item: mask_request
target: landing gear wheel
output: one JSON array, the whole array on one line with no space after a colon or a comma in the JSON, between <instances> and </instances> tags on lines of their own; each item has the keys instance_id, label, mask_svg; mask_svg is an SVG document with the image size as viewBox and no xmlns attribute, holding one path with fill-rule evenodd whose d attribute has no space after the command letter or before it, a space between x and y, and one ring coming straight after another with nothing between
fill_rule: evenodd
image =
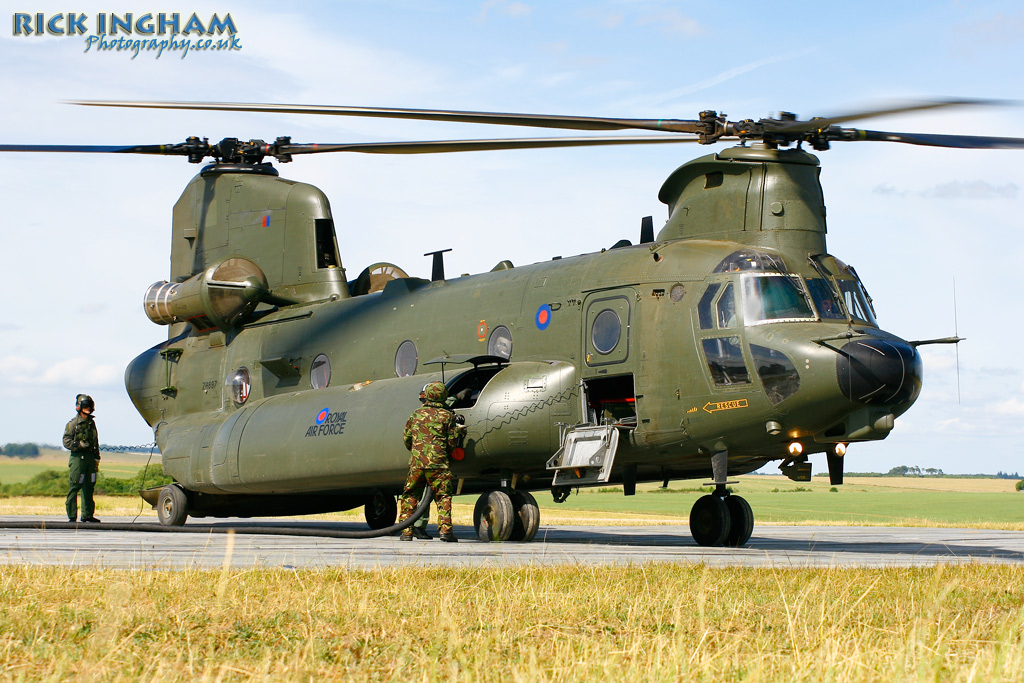
<instances>
[{"instance_id":1,"label":"landing gear wheel","mask_svg":"<svg viewBox=\"0 0 1024 683\"><path fill-rule=\"evenodd\" d=\"M160 491L156 507L160 524L164 526L183 526L188 516L188 499L183 489L173 483L163 487Z\"/></svg>"},{"instance_id":2,"label":"landing gear wheel","mask_svg":"<svg viewBox=\"0 0 1024 683\"><path fill-rule=\"evenodd\" d=\"M376 530L385 528L394 525L397 519L398 511L397 503L394 496L379 491L374 494L372 499L364 505L364 517L367 524L370 528Z\"/></svg>"},{"instance_id":3,"label":"landing gear wheel","mask_svg":"<svg viewBox=\"0 0 1024 683\"><path fill-rule=\"evenodd\" d=\"M535 499L530 493L525 491L514 490L509 493L514 510L513 528L509 541L528 542L534 538L539 528L539 507Z\"/></svg>"},{"instance_id":4,"label":"landing gear wheel","mask_svg":"<svg viewBox=\"0 0 1024 683\"><path fill-rule=\"evenodd\" d=\"M705 495L697 500L692 507L689 519L691 533L698 545L713 547L723 546L730 531L730 518L729 509L723 499L713 495Z\"/></svg>"},{"instance_id":5,"label":"landing gear wheel","mask_svg":"<svg viewBox=\"0 0 1024 683\"><path fill-rule=\"evenodd\" d=\"M751 508L745 499L736 495L729 495L724 500L729 512L730 522L730 529L724 542L726 546L735 547L740 547L746 544L752 533L754 525L754 516Z\"/></svg>"},{"instance_id":6,"label":"landing gear wheel","mask_svg":"<svg viewBox=\"0 0 1024 683\"><path fill-rule=\"evenodd\" d=\"M510 540L513 531L515 515L513 503L507 492L500 490L493 490L481 495L475 506L474 513L474 523L478 538L485 542Z\"/></svg>"}]
</instances>

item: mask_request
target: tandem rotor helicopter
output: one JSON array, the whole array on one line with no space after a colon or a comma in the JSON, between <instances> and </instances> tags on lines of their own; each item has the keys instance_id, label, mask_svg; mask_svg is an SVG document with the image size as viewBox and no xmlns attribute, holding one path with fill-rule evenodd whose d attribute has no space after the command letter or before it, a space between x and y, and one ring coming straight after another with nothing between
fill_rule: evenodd
<instances>
[{"instance_id":1,"label":"tandem rotor helicopter","mask_svg":"<svg viewBox=\"0 0 1024 683\"><path fill-rule=\"evenodd\" d=\"M0 145L0 151L125 153L186 156L192 164L212 159L187 186L173 208L170 276L145 292L144 309L151 322L169 326L168 339L134 358L124 375L129 396L154 432L171 485L143 492L165 526L182 525L187 517L299 514L363 507L371 529L391 528L409 460L400 435L424 383L443 380L467 429L451 465L458 494L479 493L473 519L480 540L529 541L537 534L540 514L533 492L548 490L562 503L574 488L611 483L633 496L637 483L704 478L715 487L690 510L690 529L697 544L742 546L751 536L755 516L746 500L728 491L729 477L754 471L772 460L794 481L810 480L812 454L825 453L832 484L841 484L848 443L884 439L921 393L923 343L956 343L960 338L907 341L879 328L870 296L855 269L827 252L818 158L802 149L827 150L832 142L879 141L954 148L1024 148L1024 138L895 133L840 127L847 121L951 106L991 104L981 100L945 100L801 120L792 114L737 122L707 110L694 120L609 118L361 107L171 102L75 102L81 105L384 117L593 131L644 130L658 135L332 144L226 139L214 144L193 136L178 144L130 146ZM487 272L447 279L441 252L434 252L431 279L412 278L396 264L372 263L350 280L341 262L329 200L317 187L284 179L267 159L288 162L300 154L339 152L398 154L624 144L731 141L739 145L685 163L669 175L657 196L668 206L668 219L656 235L652 218L643 219L637 245L624 239L608 249L524 266L502 260Z\"/></svg>"}]
</instances>

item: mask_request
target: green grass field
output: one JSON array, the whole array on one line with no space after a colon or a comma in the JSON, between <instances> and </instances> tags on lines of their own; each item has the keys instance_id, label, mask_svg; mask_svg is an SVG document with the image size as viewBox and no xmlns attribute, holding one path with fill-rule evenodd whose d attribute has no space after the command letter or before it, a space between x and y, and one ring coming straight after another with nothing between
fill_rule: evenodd
<instances>
[{"instance_id":1,"label":"green grass field","mask_svg":"<svg viewBox=\"0 0 1024 683\"><path fill-rule=\"evenodd\" d=\"M42 471L54 469L66 471L68 466L68 452L44 449L38 458L24 458L0 456L0 484L24 483ZM132 478L149 458L149 454L131 453L102 453L100 467L105 475L118 478ZM151 466L160 469L159 454L155 452Z\"/></svg>"},{"instance_id":2,"label":"green grass field","mask_svg":"<svg viewBox=\"0 0 1024 683\"><path fill-rule=\"evenodd\" d=\"M944 477L850 478L833 493L827 479L815 478L812 482L798 483L781 476L751 475L740 477L732 489L751 503L758 524L798 524L973 527L1024 530L1024 492L1015 491L1015 480ZM546 491L534 493L542 509L542 524L686 523L692 503L704 493L699 490L703 480L671 482L667 491L652 484L638 486L637 496L624 496L619 487L582 489L562 504L555 504ZM0 483L22 483L44 469L65 469L67 455L57 451L47 451L37 459L0 458ZM106 453L101 462L101 471L108 477L131 478L148 461L148 454ZM61 514L62 501L0 499L0 511L9 514ZM137 500L98 497L98 513L123 514L122 510L138 510ZM456 523L470 523L476 496L457 496L454 508ZM319 517L346 519L361 517L361 510L339 515L323 515ZM160 471L158 456L150 467Z\"/></svg>"}]
</instances>

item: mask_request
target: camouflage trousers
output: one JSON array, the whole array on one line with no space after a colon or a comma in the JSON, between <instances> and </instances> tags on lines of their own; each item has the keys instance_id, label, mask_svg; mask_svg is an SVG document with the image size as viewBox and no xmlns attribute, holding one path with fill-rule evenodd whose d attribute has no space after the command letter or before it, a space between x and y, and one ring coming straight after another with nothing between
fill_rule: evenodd
<instances>
[{"instance_id":1,"label":"camouflage trousers","mask_svg":"<svg viewBox=\"0 0 1024 683\"><path fill-rule=\"evenodd\" d=\"M82 519L91 519L94 514L94 507L93 492L97 477L97 459L92 453L81 453L73 452L69 458L69 491L66 498L66 510L69 521L76 519L78 514L78 498L80 492L82 501Z\"/></svg>"},{"instance_id":2,"label":"camouflage trousers","mask_svg":"<svg viewBox=\"0 0 1024 683\"><path fill-rule=\"evenodd\" d=\"M423 494L425 486L429 485L433 491L438 510L438 525L440 534L449 534L453 532L451 513L451 497L452 479L451 472L447 469L428 469L412 465L404 488L400 520L406 520L418 505ZM410 535L412 530L407 528L402 534Z\"/></svg>"}]
</instances>

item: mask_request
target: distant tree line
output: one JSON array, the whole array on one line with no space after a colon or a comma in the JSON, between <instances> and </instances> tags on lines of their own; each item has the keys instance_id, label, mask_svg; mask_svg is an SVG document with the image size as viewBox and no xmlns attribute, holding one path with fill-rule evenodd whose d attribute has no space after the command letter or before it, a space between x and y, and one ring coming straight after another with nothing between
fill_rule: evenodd
<instances>
[{"instance_id":1,"label":"distant tree line","mask_svg":"<svg viewBox=\"0 0 1024 683\"><path fill-rule=\"evenodd\" d=\"M64 497L68 490L68 476L67 471L49 469L39 473L24 483L4 484L0 483L0 497L39 496ZM163 475L159 468L142 468L134 477L127 479L107 477L101 471L97 478L95 493L100 495L127 496L136 495L142 489L165 485L174 481L169 477Z\"/></svg>"},{"instance_id":2,"label":"distant tree line","mask_svg":"<svg viewBox=\"0 0 1024 683\"><path fill-rule=\"evenodd\" d=\"M976 478L1020 479L1019 472L1006 472L1000 471L995 474L958 474L950 475L945 473L942 469L934 468L922 468L918 466L910 466L902 465L890 469L887 473L869 472L845 472L845 476L852 477L941 477ZM818 477L828 476L827 472L814 474Z\"/></svg>"},{"instance_id":3,"label":"distant tree line","mask_svg":"<svg viewBox=\"0 0 1024 683\"><path fill-rule=\"evenodd\" d=\"M34 443L8 443L0 448L0 454L7 456L26 458L27 457L37 457L40 453L40 449L38 445Z\"/></svg>"}]
</instances>

